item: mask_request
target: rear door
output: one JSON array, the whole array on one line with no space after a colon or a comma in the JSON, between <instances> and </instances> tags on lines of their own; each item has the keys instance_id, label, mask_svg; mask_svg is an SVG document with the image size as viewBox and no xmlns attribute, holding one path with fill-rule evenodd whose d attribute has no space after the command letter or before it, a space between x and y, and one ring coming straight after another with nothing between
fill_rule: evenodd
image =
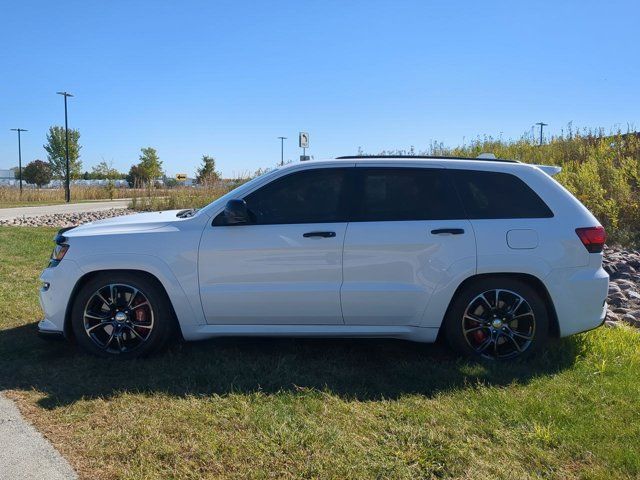
<instances>
[{"instance_id":1,"label":"rear door","mask_svg":"<svg viewBox=\"0 0 640 480\"><path fill-rule=\"evenodd\" d=\"M341 294L343 316L346 324L371 325L421 325L426 307L438 288L449 283L463 271L473 273L475 269L476 246L472 227L464 212L457 194L443 168L406 168L359 166L355 169L353 214L345 236L343 260L343 282ZM435 319L433 324L438 324L442 319Z\"/></svg>"}]
</instances>

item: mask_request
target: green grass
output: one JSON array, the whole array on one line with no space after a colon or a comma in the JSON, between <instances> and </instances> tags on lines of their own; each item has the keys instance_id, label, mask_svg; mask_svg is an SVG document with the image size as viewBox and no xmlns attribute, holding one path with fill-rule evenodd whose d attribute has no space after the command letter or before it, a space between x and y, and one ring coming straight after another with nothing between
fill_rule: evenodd
<instances>
[{"instance_id":1,"label":"green grass","mask_svg":"<svg viewBox=\"0 0 640 480\"><path fill-rule=\"evenodd\" d=\"M217 340L177 346L161 356L132 362L106 361L87 357L66 343L49 343L35 337L35 322L41 315L37 301L38 275L51 248L52 229L0 228L0 389L9 389L25 414L55 443L85 478L511 478L604 479L640 477L640 334L629 328L601 329L554 343L543 356L522 364L471 363L454 358L445 348L394 341Z\"/></svg>"}]
</instances>

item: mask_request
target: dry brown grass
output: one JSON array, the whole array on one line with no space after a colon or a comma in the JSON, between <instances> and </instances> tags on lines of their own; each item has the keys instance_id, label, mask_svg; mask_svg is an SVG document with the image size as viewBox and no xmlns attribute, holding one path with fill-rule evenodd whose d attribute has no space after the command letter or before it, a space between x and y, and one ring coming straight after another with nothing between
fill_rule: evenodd
<instances>
[{"instance_id":1,"label":"dry brown grass","mask_svg":"<svg viewBox=\"0 0 640 480\"><path fill-rule=\"evenodd\" d=\"M48 189L24 188L21 195L18 188L12 187L0 187L0 208L8 206L43 204L53 204L65 202L65 193L63 188ZM118 188L110 189L106 187L72 187L71 192L72 201L80 201L101 200L113 198L129 198L135 194L137 190L126 188ZM141 194L142 190L138 189L138 194Z\"/></svg>"}]
</instances>

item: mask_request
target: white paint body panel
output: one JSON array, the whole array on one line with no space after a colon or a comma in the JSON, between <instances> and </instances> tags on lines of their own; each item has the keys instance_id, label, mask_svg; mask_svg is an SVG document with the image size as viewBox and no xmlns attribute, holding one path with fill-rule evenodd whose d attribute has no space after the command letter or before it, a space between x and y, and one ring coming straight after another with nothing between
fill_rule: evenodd
<instances>
[{"instance_id":1,"label":"white paint body panel","mask_svg":"<svg viewBox=\"0 0 640 480\"><path fill-rule=\"evenodd\" d=\"M448 283L463 269L468 276L475 272L475 239L469 220L439 220L433 221L356 222L349 223L344 246L344 277L341 295L344 323L351 325L398 325L421 326L425 323L424 313L435 291L441 286ZM461 235L442 234L438 235L431 234L431 230L441 228L462 228L465 232Z\"/></svg>"},{"instance_id":2,"label":"white paint body panel","mask_svg":"<svg viewBox=\"0 0 640 480\"><path fill-rule=\"evenodd\" d=\"M340 302L340 289L342 281L342 251L347 223L331 223L327 224L220 226L206 228L201 239L199 263L201 298L207 324L343 324ZM328 231L337 233L334 238L303 237L305 232Z\"/></svg>"},{"instance_id":3,"label":"white paint body panel","mask_svg":"<svg viewBox=\"0 0 640 480\"><path fill-rule=\"evenodd\" d=\"M398 160L303 162L258 177L209 205L190 218L178 218L175 211L133 215L90 223L66 232L70 249L58 266L45 269L40 278L50 286L41 290L40 297L45 316L40 329L50 332L63 331L72 295L86 273L118 269L137 270L153 274L166 290L186 340L195 340L224 335L390 337L429 342L435 339L451 299L462 282L477 274L516 273L531 275L543 282L557 314L561 336L591 329L603 321L603 306L608 286L608 276L601 267L602 255L588 253L575 233L575 228L600 225L590 212L553 179L532 165L483 161ZM353 167L357 165L486 170L515 174L537 192L555 214L553 218L536 219L385 222L266 226L212 227L212 221L229 199L242 197L273 180L302 169ZM430 237L432 228L464 228L465 235ZM337 232L334 238L302 238L303 233L317 230Z\"/></svg>"}]
</instances>

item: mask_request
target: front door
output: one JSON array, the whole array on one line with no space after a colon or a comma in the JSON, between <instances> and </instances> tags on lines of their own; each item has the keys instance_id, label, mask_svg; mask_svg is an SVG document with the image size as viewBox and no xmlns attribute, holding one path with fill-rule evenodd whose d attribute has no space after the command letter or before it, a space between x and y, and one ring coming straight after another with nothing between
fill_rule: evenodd
<instances>
[{"instance_id":1,"label":"front door","mask_svg":"<svg viewBox=\"0 0 640 480\"><path fill-rule=\"evenodd\" d=\"M471 223L467 220L459 199L443 168L391 168L358 166L355 177L356 193L359 203L346 232L343 259L344 280L341 293L343 314L346 324L369 325L424 325L423 317L429 301L440 286L445 285L462 272L475 271L476 253L475 238ZM436 325L443 319L433 319Z\"/></svg>"},{"instance_id":2,"label":"front door","mask_svg":"<svg viewBox=\"0 0 640 480\"><path fill-rule=\"evenodd\" d=\"M348 167L314 168L291 173L277 179L244 197L253 221L248 225L224 225L224 217L217 218L203 233L199 252L199 276L202 305L208 324L343 324L340 303L340 288L342 281L342 253L347 217L343 205L348 179Z\"/></svg>"}]
</instances>

